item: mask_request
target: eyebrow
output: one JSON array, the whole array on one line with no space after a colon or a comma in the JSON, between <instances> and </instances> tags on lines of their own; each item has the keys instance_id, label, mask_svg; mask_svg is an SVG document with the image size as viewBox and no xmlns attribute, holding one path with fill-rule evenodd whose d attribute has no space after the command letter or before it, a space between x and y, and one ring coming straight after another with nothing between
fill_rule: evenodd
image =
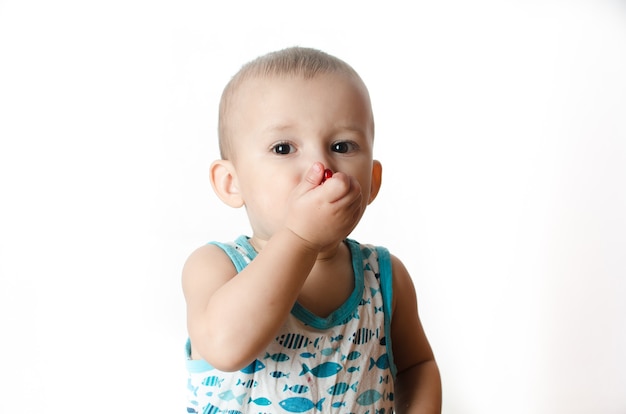
<instances>
[{"instance_id":1,"label":"eyebrow","mask_svg":"<svg viewBox=\"0 0 626 414\"><path fill-rule=\"evenodd\" d=\"M367 127L363 128L355 124L346 124L344 125L340 125L333 129L339 131L346 131L353 132L358 134L367 135ZM281 123L277 123L269 126L263 129L264 133L278 132L282 132L290 129L294 127L290 124Z\"/></svg>"}]
</instances>

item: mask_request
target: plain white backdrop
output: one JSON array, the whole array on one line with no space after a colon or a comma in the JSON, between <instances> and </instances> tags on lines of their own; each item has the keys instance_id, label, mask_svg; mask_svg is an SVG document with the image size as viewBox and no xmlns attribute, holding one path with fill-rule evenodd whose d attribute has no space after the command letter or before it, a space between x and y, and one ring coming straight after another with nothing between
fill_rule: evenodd
<instances>
[{"instance_id":1,"label":"plain white backdrop","mask_svg":"<svg viewBox=\"0 0 626 414\"><path fill-rule=\"evenodd\" d=\"M445 414L525 413L626 414L626 9L624 1L583 1L461 0L404 2L332 1L303 2L283 1L20 1L0 0L0 413L54 412L79 413L182 412L186 382L183 350L187 332L179 272L188 253L208 240L229 240L249 230L243 211L226 208L213 194L208 181L208 164L218 156L216 137L217 106L222 87L243 63L268 51L295 45L316 47L345 59L360 73L371 91L377 125L375 154L384 166L384 186L352 238L389 247L411 271L418 293L421 316L441 367Z\"/></svg>"}]
</instances>

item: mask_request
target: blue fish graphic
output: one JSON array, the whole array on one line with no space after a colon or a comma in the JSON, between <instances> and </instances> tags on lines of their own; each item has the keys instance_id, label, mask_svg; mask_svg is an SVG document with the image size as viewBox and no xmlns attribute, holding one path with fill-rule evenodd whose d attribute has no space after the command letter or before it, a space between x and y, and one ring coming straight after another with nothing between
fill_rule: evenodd
<instances>
[{"instance_id":1,"label":"blue fish graphic","mask_svg":"<svg viewBox=\"0 0 626 414\"><path fill-rule=\"evenodd\" d=\"M326 398L322 398L317 404L309 399L300 397L291 397L280 402L279 405L285 410L289 412L294 412L299 413L308 411L314 408L318 410L318 411L322 411L322 405Z\"/></svg>"},{"instance_id":2,"label":"blue fish graphic","mask_svg":"<svg viewBox=\"0 0 626 414\"><path fill-rule=\"evenodd\" d=\"M319 365L312 369L309 368L306 364L302 364L302 370L300 376L304 375L309 372L310 372L315 376L319 378L323 378L332 376L337 374L343 368L340 364L333 362L326 362Z\"/></svg>"},{"instance_id":3,"label":"blue fish graphic","mask_svg":"<svg viewBox=\"0 0 626 414\"><path fill-rule=\"evenodd\" d=\"M351 339L353 343L358 345L367 343L370 339L374 336L378 337L379 327L374 331L367 328L361 328L353 334Z\"/></svg>"},{"instance_id":4,"label":"blue fish graphic","mask_svg":"<svg viewBox=\"0 0 626 414\"><path fill-rule=\"evenodd\" d=\"M241 370L239 371L247 374L251 374L261 370L265 368L265 366L262 362L257 359L256 358L253 362L246 367Z\"/></svg>"},{"instance_id":5,"label":"blue fish graphic","mask_svg":"<svg viewBox=\"0 0 626 414\"><path fill-rule=\"evenodd\" d=\"M360 366L355 366L347 368L347 372L352 373L356 371L360 371Z\"/></svg>"},{"instance_id":6,"label":"blue fish graphic","mask_svg":"<svg viewBox=\"0 0 626 414\"><path fill-rule=\"evenodd\" d=\"M188 378L187 389L188 389L193 392L194 396L197 396L197 391L199 387L194 387L192 383L191 378Z\"/></svg>"},{"instance_id":7,"label":"blue fish graphic","mask_svg":"<svg viewBox=\"0 0 626 414\"><path fill-rule=\"evenodd\" d=\"M287 385L284 386L283 392L290 390L295 393L300 394L305 393L309 391L309 387L305 385L301 385L297 384L290 387Z\"/></svg>"},{"instance_id":8,"label":"blue fish graphic","mask_svg":"<svg viewBox=\"0 0 626 414\"><path fill-rule=\"evenodd\" d=\"M205 407L203 411L203 414L215 414L219 413L220 410L219 407L214 406L209 403Z\"/></svg>"},{"instance_id":9,"label":"blue fish graphic","mask_svg":"<svg viewBox=\"0 0 626 414\"><path fill-rule=\"evenodd\" d=\"M219 394L218 393L218 397L223 400L228 401L235 399L239 404L240 405L242 405L244 401L244 397L248 394L244 393L239 396L235 396L233 392L230 390L228 390Z\"/></svg>"},{"instance_id":10,"label":"blue fish graphic","mask_svg":"<svg viewBox=\"0 0 626 414\"><path fill-rule=\"evenodd\" d=\"M191 407L187 407L187 413L191 414L194 413L192 414L197 414L197 410L196 409Z\"/></svg>"},{"instance_id":11,"label":"blue fish graphic","mask_svg":"<svg viewBox=\"0 0 626 414\"><path fill-rule=\"evenodd\" d=\"M370 370L375 366L382 370L389 368L389 362L388 355L385 353L378 358L378 360L374 360L373 358L370 358L370 363L369 370Z\"/></svg>"},{"instance_id":12,"label":"blue fish graphic","mask_svg":"<svg viewBox=\"0 0 626 414\"><path fill-rule=\"evenodd\" d=\"M343 356L342 359L342 360L346 359L350 361L358 359L361 355L361 353L357 351L351 351L347 356Z\"/></svg>"},{"instance_id":13,"label":"blue fish graphic","mask_svg":"<svg viewBox=\"0 0 626 414\"><path fill-rule=\"evenodd\" d=\"M330 387L327 391L330 394L334 396L339 395L346 393L349 389L351 389L356 392L358 390L357 385L358 387L358 380L357 382L351 385L345 382L341 382L334 385Z\"/></svg>"},{"instance_id":14,"label":"blue fish graphic","mask_svg":"<svg viewBox=\"0 0 626 414\"><path fill-rule=\"evenodd\" d=\"M216 386L221 387L221 383L225 380L223 378L221 379L217 376L209 376L211 377L206 377L202 382L203 385L208 386Z\"/></svg>"},{"instance_id":15,"label":"blue fish graphic","mask_svg":"<svg viewBox=\"0 0 626 414\"><path fill-rule=\"evenodd\" d=\"M242 379L238 379L236 385L241 385L246 388L250 388L258 386L258 381L256 381L252 379L250 379L246 381L242 381Z\"/></svg>"},{"instance_id":16,"label":"blue fish graphic","mask_svg":"<svg viewBox=\"0 0 626 414\"><path fill-rule=\"evenodd\" d=\"M312 345L316 349L321 338L318 338L312 341L311 339L299 334L288 333L280 336L275 339L279 344L286 348L291 349L299 349L303 347L307 347L308 345Z\"/></svg>"},{"instance_id":17,"label":"blue fish graphic","mask_svg":"<svg viewBox=\"0 0 626 414\"><path fill-rule=\"evenodd\" d=\"M280 378L284 377L289 378L290 373L286 373L279 371L274 371L269 374L270 375L275 378Z\"/></svg>"},{"instance_id":18,"label":"blue fish graphic","mask_svg":"<svg viewBox=\"0 0 626 414\"><path fill-rule=\"evenodd\" d=\"M370 389L361 394L357 397L357 403L363 406L367 406L372 404L374 403L383 397L383 395L375 389Z\"/></svg>"},{"instance_id":19,"label":"blue fish graphic","mask_svg":"<svg viewBox=\"0 0 626 414\"><path fill-rule=\"evenodd\" d=\"M329 356L339 351L340 349L340 347L335 347L337 348L328 347L330 348L325 348L320 351L321 354L325 356Z\"/></svg>"},{"instance_id":20,"label":"blue fish graphic","mask_svg":"<svg viewBox=\"0 0 626 414\"><path fill-rule=\"evenodd\" d=\"M300 357L305 358L314 358L316 357L316 353L305 352L300 354Z\"/></svg>"},{"instance_id":21,"label":"blue fish graphic","mask_svg":"<svg viewBox=\"0 0 626 414\"><path fill-rule=\"evenodd\" d=\"M250 396L248 403L254 403L257 405L264 406L268 406L272 404L270 400L264 397L260 397L253 400Z\"/></svg>"},{"instance_id":22,"label":"blue fish graphic","mask_svg":"<svg viewBox=\"0 0 626 414\"><path fill-rule=\"evenodd\" d=\"M290 358L289 356L283 353L278 353L271 355L270 355L267 351L264 359L272 358L271 359L277 362L281 362L289 360Z\"/></svg>"}]
</instances>

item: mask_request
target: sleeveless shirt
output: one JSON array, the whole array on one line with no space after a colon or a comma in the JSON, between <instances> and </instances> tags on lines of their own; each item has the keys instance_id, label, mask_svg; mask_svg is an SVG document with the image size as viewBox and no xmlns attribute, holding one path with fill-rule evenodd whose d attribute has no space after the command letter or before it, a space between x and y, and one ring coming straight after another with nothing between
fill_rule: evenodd
<instances>
[{"instance_id":1,"label":"sleeveless shirt","mask_svg":"<svg viewBox=\"0 0 626 414\"><path fill-rule=\"evenodd\" d=\"M390 330L392 295L392 280L390 256L386 248L360 244L353 240L345 239L351 253L355 287L349 298L336 310L325 318L317 316L296 302L290 314L273 341L246 367L236 372L221 372L203 360L191 360L191 341L186 342L187 392L187 413L223 413L227 414L250 413L301 413L305 412L393 414L394 386L396 371L392 352ZM246 236L240 236L234 243L212 243L223 249L239 272L257 255Z\"/></svg>"}]
</instances>

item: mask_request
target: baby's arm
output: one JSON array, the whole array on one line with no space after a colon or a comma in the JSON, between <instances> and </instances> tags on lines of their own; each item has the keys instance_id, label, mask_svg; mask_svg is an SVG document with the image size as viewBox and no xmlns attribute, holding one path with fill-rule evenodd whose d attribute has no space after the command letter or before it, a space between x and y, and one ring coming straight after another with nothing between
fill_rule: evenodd
<instances>
[{"instance_id":1,"label":"baby's arm","mask_svg":"<svg viewBox=\"0 0 626 414\"><path fill-rule=\"evenodd\" d=\"M406 268L398 258L392 256L394 308L391 331L394 360L398 370L395 389L395 404L396 412L400 414L407 413L423 414L440 413L442 395L440 374L431 348L425 334L418 315L417 302L414 285Z\"/></svg>"},{"instance_id":2,"label":"baby's arm","mask_svg":"<svg viewBox=\"0 0 626 414\"><path fill-rule=\"evenodd\" d=\"M187 324L194 357L201 357L218 369L231 372L245 367L261 352L274 337L288 315L320 252L338 245L350 232L360 217L361 201L361 191L356 179L337 173L322 186L323 166L317 162L303 180L293 191L284 223L264 244L262 249L251 263L238 274L225 253L215 246L209 245L201 247L190 256L183 269L183 289L187 305Z\"/></svg>"},{"instance_id":3,"label":"baby's arm","mask_svg":"<svg viewBox=\"0 0 626 414\"><path fill-rule=\"evenodd\" d=\"M217 368L226 371L242 370L269 343L287 316L317 256L317 251L310 249L295 235L288 231L282 231L270 239L262 251L239 275L228 257L218 246L208 245L198 248L188 259L183 270L183 288L187 304L187 326L195 357L201 357Z\"/></svg>"}]
</instances>

